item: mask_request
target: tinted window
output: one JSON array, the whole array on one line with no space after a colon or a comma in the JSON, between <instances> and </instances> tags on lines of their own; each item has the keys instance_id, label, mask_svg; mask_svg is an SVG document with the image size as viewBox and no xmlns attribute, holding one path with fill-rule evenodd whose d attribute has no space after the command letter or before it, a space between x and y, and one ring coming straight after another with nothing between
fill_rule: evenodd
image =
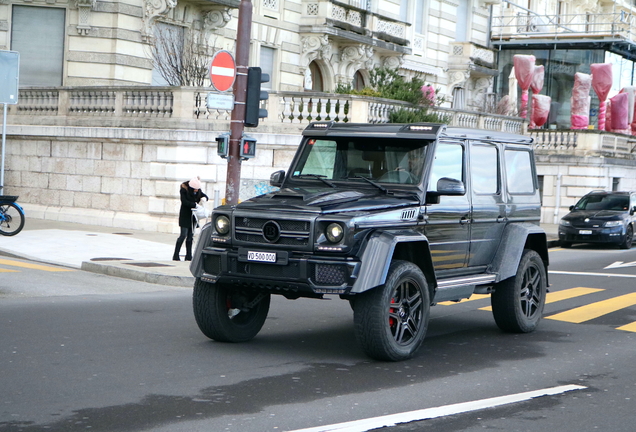
<instances>
[{"instance_id":1,"label":"tinted window","mask_svg":"<svg viewBox=\"0 0 636 432\"><path fill-rule=\"evenodd\" d=\"M457 144L441 143L437 146L428 189L430 191L437 191L437 184L438 180L445 177L448 178L464 181L463 174L463 146Z\"/></svg>"},{"instance_id":2,"label":"tinted window","mask_svg":"<svg viewBox=\"0 0 636 432\"><path fill-rule=\"evenodd\" d=\"M576 209L585 210L613 210L617 211L628 210L629 198L627 195L587 195L578 202L575 207Z\"/></svg>"},{"instance_id":3,"label":"tinted window","mask_svg":"<svg viewBox=\"0 0 636 432\"><path fill-rule=\"evenodd\" d=\"M478 194L497 194L499 191L499 165L498 152L496 147L492 145L473 145L471 148L471 173L473 188L474 192Z\"/></svg>"},{"instance_id":4,"label":"tinted window","mask_svg":"<svg viewBox=\"0 0 636 432\"><path fill-rule=\"evenodd\" d=\"M520 150L505 149L505 155L507 182L508 191L512 194L526 194L533 193L535 190L531 160L531 152Z\"/></svg>"}]
</instances>

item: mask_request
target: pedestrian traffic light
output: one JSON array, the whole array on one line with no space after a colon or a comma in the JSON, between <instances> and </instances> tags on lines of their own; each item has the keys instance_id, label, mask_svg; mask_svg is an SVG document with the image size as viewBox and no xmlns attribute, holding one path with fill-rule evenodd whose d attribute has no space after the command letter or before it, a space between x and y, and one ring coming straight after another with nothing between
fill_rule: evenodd
<instances>
[{"instance_id":1,"label":"pedestrian traffic light","mask_svg":"<svg viewBox=\"0 0 636 432\"><path fill-rule=\"evenodd\" d=\"M256 145L256 139L248 136L243 136L241 139L240 155L241 159L245 160L251 158L255 157Z\"/></svg>"},{"instance_id":2,"label":"pedestrian traffic light","mask_svg":"<svg viewBox=\"0 0 636 432\"><path fill-rule=\"evenodd\" d=\"M224 133L216 137L217 147L217 153L220 157L225 159L228 155L229 147L230 134L228 133Z\"/></svg>"},{"instance_id":3,"label":"pedestrian traffic light","mask_svg":"<svg viewBox=\"0 0 636 432\"><path fill-rule=\"evenodd\" d=\"M261 83L266 83L270 81L269 75L263 73L260 67L248 67L247 87L245 108L245 114L244 125L248 127L258 127L260 117L261 118L267 117L268 114L266 109L261 109L260 106L262 100L267 100L269 95L267 91L261 91Z\"/></svg>"}]
</instances>

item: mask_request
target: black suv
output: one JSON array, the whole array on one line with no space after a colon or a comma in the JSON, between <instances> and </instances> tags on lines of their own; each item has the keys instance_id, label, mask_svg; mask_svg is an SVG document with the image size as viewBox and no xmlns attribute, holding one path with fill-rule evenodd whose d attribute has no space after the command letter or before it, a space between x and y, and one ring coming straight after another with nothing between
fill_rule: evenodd
<instances>
[{"instance_id":1,"label":"black suv","mask_svg":"<svg viewBox=\"0 0 636 432\"><path fill-rule=\"evenodd\" d=\"M574 243L600 243L615 244L624 249L631 249L636 221L636 192L620 192L594 191L587 194L578 201L576 205L570 207L570 212L561 219L558 230L561 247L569 247Z\"/></svg>"},{"instance_id":2,"label":"black suv","mask_svg":"<svg viewBox=\"0 0 636 432\"><path fill-rule=\"evenodd\" d=\"M363 350L374 359L402 360L413 356L425 337L432 304L444 301L459 301L477 293L490 293L495 323L506 332L533 332L541 318L546 296L548 257L546 235L540 227L540 200L531 138L512 134L447 127L439 124L337 124L329 121L309 124L287 175L283 170L272 174L270 182L281 190L250 199L235 206L220 206L214 210L211 224L204 226L190 268L196 279L193 296L194 315L201 331L213 340L237 342L250 340L259 332L267 317L271 293L291 298L337 295L349 301L353 309L356 336Z\"/></svg>"}]
</instances>

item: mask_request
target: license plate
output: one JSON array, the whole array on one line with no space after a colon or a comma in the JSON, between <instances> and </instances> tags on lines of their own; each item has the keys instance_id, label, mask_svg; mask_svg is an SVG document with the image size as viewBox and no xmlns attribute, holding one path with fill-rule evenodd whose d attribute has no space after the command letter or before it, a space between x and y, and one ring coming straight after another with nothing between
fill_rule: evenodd
<instances>
[{"instance_id":1,"label":"license plate","mask_svg":"<svg viewBox=\"0 0 636 432\"><path fill-rule=\"evenodd\" d=\"M592 234L592 230L581 230L580 229L579 234L584 235L590 235Z\"/></svg>"},{"instance_id":2,"label":"license plate","mask_svg":"<svg viewBox=\"0 0 636 432\"><path fill-rule=\"evenodd\" d=\"M247 260L250 261L263 262L267 262L276 263L277 259L276 253L264 252L252 251L248 251L247 256Z\"/></svg>"}]
</instances>

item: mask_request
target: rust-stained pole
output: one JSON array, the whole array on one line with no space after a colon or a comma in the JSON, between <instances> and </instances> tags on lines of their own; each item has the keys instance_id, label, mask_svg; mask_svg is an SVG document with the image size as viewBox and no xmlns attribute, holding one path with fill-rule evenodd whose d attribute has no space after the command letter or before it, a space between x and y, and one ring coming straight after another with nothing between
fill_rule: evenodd
<instances>
[{"instance_id":1,"label":"rust-stained pole","mask_svg":"<svg viewBox=\"0 0 636 432\"><path fill-rule=\"evenodd\" d=\"M226 184L226 204L234 205L238 203L240 184L241 163L240 154L240 142L244 128L247 75L249 63L249 55L253 6L251 0L240 0L236 45L236 64L237 74L234 86L234 97L235 103L231 118L230 136Z\"/></svg>"}]
</instances>

